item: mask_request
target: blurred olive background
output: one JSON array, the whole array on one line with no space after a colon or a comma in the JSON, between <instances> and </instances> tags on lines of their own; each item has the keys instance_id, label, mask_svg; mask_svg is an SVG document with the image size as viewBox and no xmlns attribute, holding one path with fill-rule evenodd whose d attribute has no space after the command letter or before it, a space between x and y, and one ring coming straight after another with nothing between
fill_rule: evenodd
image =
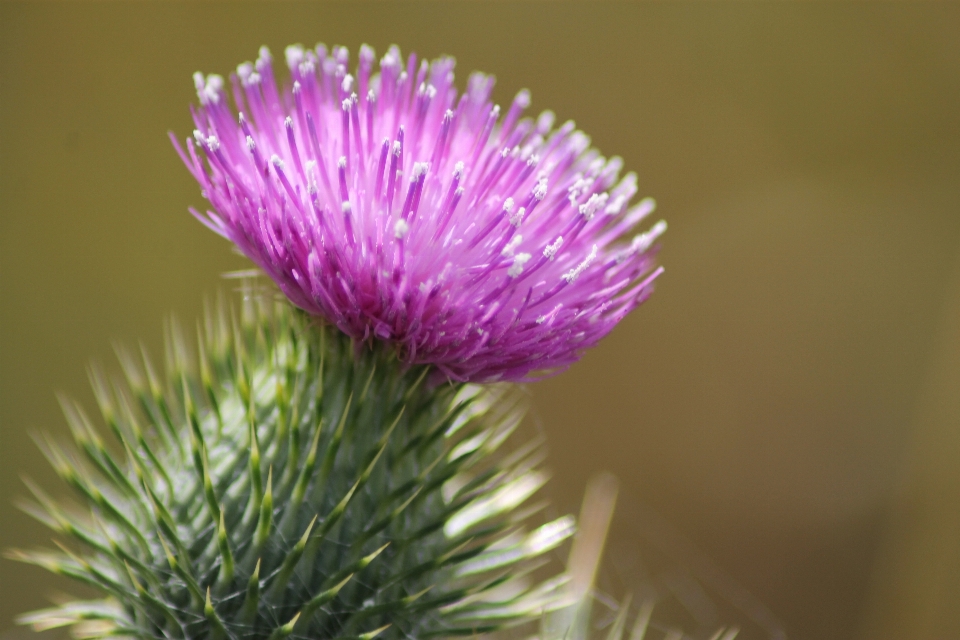
<instances>
[{"instance_id":1,"label":"blurred olive background","mask_svg":"<svg viewBox=\"0 0 960 640\"><path fill-rule=\"evenodd\" d=\"M185 211L205 203L166 139L167 130L189 136L194 71L227 73L267 43L279 58L288 43L371 44L382 54L391 42L425 56L456 55L461 88L470 69L497 75L497 99L504 104L523 86L532 90L534 113L546 107L577 123L607 155L621 154L670 225L661 256L667 270L654 297L568 373L531 387L535 419L548 436L553 497L561 511L576 510L587 478L603 468L619 476L622 491L609 554L620 584L631 583L630 571L654 571L644 559L659 553L700 581L722 621L733 615L749 637L765 637L780 627L793 639L960 638L960 18L960 6L948 3L635 3L67 4L0 3L0 530L0 547L46 543L49 533L13 507L25 473L49 487L59 486L28 435L32 430L66 433L54 394L59 389L94 407L84 368L92 356L113 366L112 343L142 341L159 356L162 319L171 311L192 324L206 296L229 287L219 274L246 264ZM13 628L13 617L70 586L33 568L0 562L0 634Z\"/></svg>"}]
</instances>

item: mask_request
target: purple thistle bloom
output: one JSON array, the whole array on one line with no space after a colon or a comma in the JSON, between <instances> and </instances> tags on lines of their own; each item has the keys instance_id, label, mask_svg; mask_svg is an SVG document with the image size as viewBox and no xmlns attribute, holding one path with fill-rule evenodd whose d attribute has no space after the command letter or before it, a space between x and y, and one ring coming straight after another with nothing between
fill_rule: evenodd
<instances>
[{"instance_id":1,"label":"purple thistle bloom","mask_svg":"<svg viewBox=\"0 0 960 640\"><path fill-rule=\"evenodd\" d=\"M441 58L429 64L411 55L405 63L394 45L380 61L380 74L372 74L374 51L361 46L356 76L348 74L348 50L318 45L314 51L291 45L285 52L292 83L278 92L268 49L262 48L256 63L243 63L229 78L239 117L229 108L222 77L194 75L201 107L192 111L197 129L181 155L214 209L204 215L191 210L204 224L231 241L273 279L295 305L330 322L360 342L375 339L394 343L403 362L433 365L449 377L461 381L527 380L565 369L646 298L662 269L656 267L654 242L667 226L661 221L644 234L627 236L655 207L651 199L629 205L637 190L634 172L620 178L621 158L604 159L571 121L555 129L552 111L533 119L520 117L530 100L529 91L520 90L504 117L490 101L494 78L474 72L461 96L453 85L453 58Z\"/></svg>"}]
</instances>

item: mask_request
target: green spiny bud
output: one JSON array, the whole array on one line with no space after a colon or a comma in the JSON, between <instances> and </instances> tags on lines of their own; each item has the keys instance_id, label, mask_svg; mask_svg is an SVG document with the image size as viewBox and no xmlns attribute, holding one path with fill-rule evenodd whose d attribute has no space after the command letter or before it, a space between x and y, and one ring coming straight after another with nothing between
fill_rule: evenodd
<instances>
[{"instance_id":1,"label":"green spiny bud","mask_svg":"<svg viewBox=\"0 0 960 640\"><path fill-rule=\"evenodd\" d=\"M12 556L97 587L108 596L103 601L71 603L23 618L41 628L96 620L99 636L282 640L292 635L329 638L418 637L484 632L541 617L552 605L550 584L532 586L526 581L536 559L574 533L569 516L524 534L520 506L544 483L545 475L536 470L537 446L500 456L500 447L518 424L522 406L508 387L437 383L426 367L405 367L384 347L361 346L288 306L261 295L246 295L240 317L222 308L209 309L200 327L195 366L177 323L167 324L166 376L160 376L143 351L139 363L128 351L119 352L127 384L110 384L99 369L91 369L91 381L108 432L119 440L118 447L108 446L76 403L62 402L81 458L44 439L41 446L61 477L77 491L90 516L62 507L31 485L36 501L24 508L63 537L81 544L84 551L14 552Z\"/></svg>"}]
</instances>

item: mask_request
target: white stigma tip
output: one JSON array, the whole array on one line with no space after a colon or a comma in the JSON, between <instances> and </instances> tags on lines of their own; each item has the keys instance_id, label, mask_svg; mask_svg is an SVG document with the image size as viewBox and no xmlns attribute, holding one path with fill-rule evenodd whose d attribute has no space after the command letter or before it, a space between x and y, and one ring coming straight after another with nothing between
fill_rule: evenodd
<instances>
[{"instance_id":1,"label":"white stigma tip","mask_svg":"<svg viewBox=\"0 0 960 640\"><path fill-rule=\"evenodd\" d=\"M609 197L607 193L600 194L595 194L591 195L587 202L579 207L579 213L584 216L587 220L591 220L594 216L598 209L604 206Z\"/></svg>"},{"instance_id":2,"label":"white stigma tip","mask_svg":"<svg viewBox=\"0 0 960 640\"><path fill-rule=\"evenodd\" d=\"M542 201L545 197L547 193L547 181L544 177L544 179L540 180L533 190L533 194L534 198L538 201Z\"/></svg>"},{"instance_id":3,"label":"white stigma tip","mask_svg":"<svg viewBox=\"0 0 960 640\"><path fill-rule=\"evenodd\" d=\"M289 116L285 118L284 123L285 127L289 129L290 128L292 128L293 124L292 118Z\"/></svg>"},{"instance_id":4,"label":"white stigma tip","mask_svg":"<svg viewBox=\"0 0 960 640\"><path fill-rule=\"evenodd\" d=\"M522 235L518 234L501 250L501 255L505 257L513 257L516 249L522 241Z\"/></svg>"},{"instance_id":5,"label":"white stigma tip","mask_svg":"<svg viewBox=\"0 0 960 640\"><path fill-rule=\"evenodd\" d=\"M465 165L464 165L463 161L458 161L454 168L453 176L457 179L462 179L464 172Z\"/></svg>"},{"instance_id":6,"label":"white stigma tip","mask_svg":"<svg viewBox=\"0 0 960 640\"><path fill-rule=\"evenodd\" d=\"M531 258L531 254L527 253L521 253L514 256L512 266L508 269L507 274L510 278L516 278L523 272L524 266Z\"/></svg>"},{"instance_id":7,"label":"white stigma tip","mask_svg":"<svg viewBox=\"0 0 960 640\"><path fill-rule=\"evenodd\" d=\"M270 160L272 164L276 167L280 169L284 169L284 163L277 154L273 154Z\"/></svg>"},{"instance_id":8,"label":"white stigma tip","mask_svg":"<svg viewBox=\"0 0 960 640\"><path fill-rule=\"evenodd\" d=\"M410 181L416 181L420 177L427 173L428 163L425 162L421 163L415 163L412 176Z\"/></svg>"},{"instance_id":9,"label":"white stigma tip","mask_svg":"<svg viewBox=\"0 0 960 640\"><path fill-rule=\"evenodd\" d=\"M622 210L628 199L626 195L618 195L604 210L605 214L613 216L618 215Z\"/></svg>"},{"instance_id":10,"label":"white stigma tip","mask_svg":"<svg viewBox=\"0 0 960 640\"><path fill-rule=\"evenodd\" d=\"M521 207L515 214L511 215L509 220L510 224L515 227L519 228L520 225L526 212L525 208Z\"/></svg>"},{"instance_id":11,"label":"white stigma tip","mask_svg":"<svg viewBox=\"0 0 960 640\"><path fill-rule=\"evenodd\" d=\"M222 76L212 74L204 77L202 73L196 72L193 77L199 100L203 106L219 103L220 97L220 93L224 85Z\"/></svg>"},{"instance_id":12,"label":"white stigma tip","mask_svg":"<svg viewBox=\"0 0 960 640\"><path fill-rule=\"evenodd\" d=\"M549 260L553 260L553 259L561 247L563 243L563 237L559 235L555 242L548 245L544 248L543 255Z\"/></svg>"},{"instance_id":13,"label":"white stigma tip","mask_svg":"<svg viewBox=\"0 0 960 640\"><path fill-rule=\"evenodd\" d=\"M352 75L348 74L344 77L341 85L342 89L345 93L349 93L352 91L354 79Z\"/></svg>"},{"instance_id":14,"label":"white stigma tip","mask_svg":"<svg viewBox=\"0 0 960 640\"><path fill-rule=\"evenodd\" d=\"M590 253L578 266L561 276L568 284L572 283L587 269L597 256L598 248L596 244L594 244Z\"/></svg>"},{"instance_id":15,"label":"white stigma tip","mask_svg":"<svg viewBox=\"0 0 960 640\"><path fill-rule=\"evenodd\" d=\"M345 156L341 156L338 161L338 168L343 169L345 169L347 165L347 160Z\"/></svg>"},{"instance_id":16,"label":"white stigma tip","mask_svg":"<svg viewBox=\"0 0 960 640\"><path fill-rule=\"evenodd\" d=\"M246 143L248 150L252 151L256 149L256 144L254 140L251 136L247 136L246 139Z\"/></svg>"},{"instance_id":17,"label":"white stigma tip","mask_svg":"<svg viewBox=\"0 0 960 640\"><path fill-rule=\"evenodd\" d=\"M299 82L300 81L295 81L292 90L295 95L301 91L301 86Z\"/></svg>"},{"instance_id":18,"label":"white stigma tip","mask_svg":"<svg viewBox=\"0 0 960 640\"><path fill-rule=\"evenodd\" d=\"M503 206L503 210L505 213L509 213L513 210L514 204L514 200L511 198L507 198L504 202Z\"/></svg>"},{"instance_id":19,"label":"white stigma tip","mask_svg":"<svg viewBox=\"0 0 960 640\"><path fill-rule=\"evenodd\" d=\"M193 132L193 137L197 144L203 146L205 143L205 138L202 133L197 128Z\"/></svg>"},{"instance_id":20,"label":"white stigma tip","mask_svg":"<svg viewBox=\"0 0 960 640\"><path fill-rule=\"evenodd\" d=\"M285 57L288 68L293 69L295 68L303 61L305 52L301 45L290 45L285 48Z\"/></svg>"},{"instance_id":21,"label":"white stigma tip","mask_svg":"<svg viewBox=\"0 0 960 640\"><path fill-rule=\"evenodd\" d=\"M342 110L347 112L350 108L352 103L350 99L349 98L342 100Z\"/></svg>"},{"instance_id":22,"label":"white stigma tip","mask_svg":"<svg viewBox=\"0 0 960 640\"><path fill-rule=\"evenodd\" d=\"M218 138L212 135L207 138L206 142L207 146L211 152L216 152L220 148L220 144Z\"/></svg>"},{"instance_id":23,"label":"white stigma tip","mask_svg":"<svg viewBox=\"0 0 960 640\"><path fill-rule=\"evenodd\" d=\"M343 201L341 204L341 210L343 214L348 215L352 212L352 204L348 201Z\"/></svg>"},{"instance_id":24,"label":"white stigma tip","mask_svg":"<svg viewBox=\"0 0 960 640\"><path fill-rule=\"evenodd\" d=\"M402 147L400 142L398 140L393 143L392 154L399 157L401 155Z\"/></svg>"},{"instance_id":25,"label":"white stigma tip","mask_svg":"<svg viewBox=\"0 0 960 640\"><path fill-rule=\"evenodd\" d=\"M407 222L402 219L398 219L394 226L394 234L397 239L402 239L406 236L409 231L409 226Z\"/></svg>"},{"instance_id":26,"label":"white stigma tip","mask_svg":"<svg viewBox=\"0 0 960 640\"><path fill-rule=\"evenodd\" d=\"M556 117L553 111L547 110L539 114L541 115L537 118L536 131L542 135L546 135L552 128Z\"/></svg>"},{"instance_id":27,"label":"white stigma tip","mask_svg":"<svg viewBox=\"0 0 960 640\"><path fill-rule=\"evenodd\" d=\"M667 223L662 220L657 223L647 232L636 235L632 240L630 247L623 251L616 259L619 264L631 256L645 252L667 229Z\"/></svg>"}]
</instances>

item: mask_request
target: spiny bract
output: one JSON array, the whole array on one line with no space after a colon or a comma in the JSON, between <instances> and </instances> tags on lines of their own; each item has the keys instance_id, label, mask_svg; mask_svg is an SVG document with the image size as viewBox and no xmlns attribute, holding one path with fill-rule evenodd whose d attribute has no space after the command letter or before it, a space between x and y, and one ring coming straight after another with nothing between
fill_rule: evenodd
<instances>
[{"instance_id":1,"label":"spiny bract","mask_svg":"<svg viewBox=\"0 0 960 640\"><path fill-rule=\"evenodd\" d=\"M76 402L63 403L79 452L44 441L42 447L61 477L77 491L85 510L60 505L31 484L36 501L23 507L63 536L80 543L80 550L12 552L17 558L93 585L107 594L104 600L75 602L24 617L39 628L71 625L79 637L196 638L363 638L474 634L537 617L556 602L557 580L532 587L527 575L539 556L572 534L573 519L565 517L525 533L521 506L544 482L538 446L525 446L506 456L494 453L516 427L522 414L517 398L505 388L454 384L431 386L426 367L404 369L390 352L359 347L337 330L329 330L287 304L260 294L246 296L240 322L223 308L207 313L199 338L196 374L174 324L168 338L167 379L162 382L148 361L120 353L128 385L111 384L95 369L91 377L103 417L119 446L106 445Z\"/></svg>"}]
</instances>

